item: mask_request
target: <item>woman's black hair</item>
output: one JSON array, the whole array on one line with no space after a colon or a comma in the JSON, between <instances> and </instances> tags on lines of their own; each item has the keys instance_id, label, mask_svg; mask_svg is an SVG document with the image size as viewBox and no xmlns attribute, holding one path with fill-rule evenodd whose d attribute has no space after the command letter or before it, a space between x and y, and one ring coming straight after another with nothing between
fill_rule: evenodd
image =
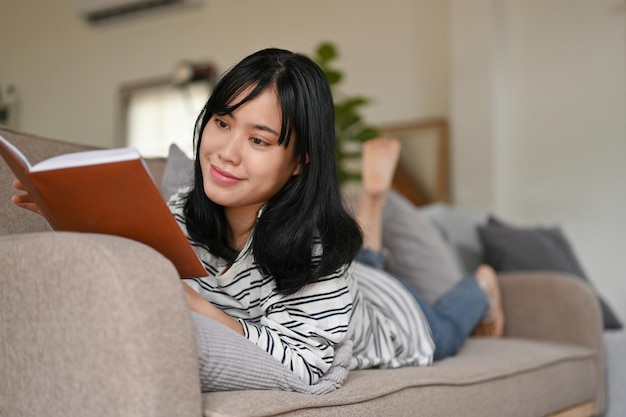
<instances>
[{"instance_id":1,"label":"woman's black hair","mask_svg":"<svg viewBox=\"0 0 626 417\"><path fill-rule=\"evenodd\" d=\"M202 173L198 156L203 129L214 114L229 114L267 89L274 89L278 97L282 113L282 122L279 144L286 147L291 139L295 139L295 157L301 162L301 172L291 177L283 188L266 203L254 227L251 249L257 264L262 272L275 278L277 292L287 295L294 293L304 286L332 273L351 262L362 244L361 232L356 222L347 212L343 204L336 171L334 110L331 91L323 72L312 60L303 55L280 49L270 48L255 53L243 59L220 79L198 118L194 135L196 143L194 186L188 195L185 204L186 225L190 236L194 241L207 247L210 252L230 262L236 259L239 252L230 246L227 238L229 229L223 207L210 200L204 193ZM240 101L234 104L233 100L246 91L251 91ZM313 254L317 243L321 243L322 253Z\"/></svg>"}]
</instances>

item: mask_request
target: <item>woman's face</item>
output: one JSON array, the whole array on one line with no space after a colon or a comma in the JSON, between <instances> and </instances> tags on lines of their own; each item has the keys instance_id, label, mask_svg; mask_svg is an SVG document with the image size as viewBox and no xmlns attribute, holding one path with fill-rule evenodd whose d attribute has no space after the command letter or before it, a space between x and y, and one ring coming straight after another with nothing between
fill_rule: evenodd
<instances>
[{"instance_id":1,"label":"woman's face","mask_svg":"<svg viewBox=\"0 0 626 417\"><path fill-rule=\"evenodd\" d=\"M300 170L299 160L294 156L294 144L296 138L292 137L287 148L278 144L282 121L282 115L276 92L272 89L267 89L256 97L236 109L233 113L221 116L214 114L208 122L202 133L199 155L206 196L227 209L242 209L254 216L263 205L282 188L291 177L298 174ZM246 96L249 91L245 91L232 101L236 103Z\"/></svg>"}]
</instances>

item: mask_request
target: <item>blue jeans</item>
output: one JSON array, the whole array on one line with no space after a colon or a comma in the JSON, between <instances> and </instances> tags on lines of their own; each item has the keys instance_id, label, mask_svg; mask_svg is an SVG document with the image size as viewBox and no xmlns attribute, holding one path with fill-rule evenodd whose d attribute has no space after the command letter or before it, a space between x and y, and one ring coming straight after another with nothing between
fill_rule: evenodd
<instances>
[{"instance_id":1,"label":"blue jeans","mask_svg":"<svg viewBox=\"0 0 626 417\"><path fill-rule=\"evenodd\" d=\"M429 324L435 345L434 360L439 360L449 356L455 355L475 327L489 310L489 300L474 276L468 276L439 299L435 304L431 305L418 294L414 288L410 287L402 280L390 274L388 275L400 282L414 297L421 308ZM381 252L363 248L356 257L356 261L380 270L384 270L385 255Z\"/></svg>"}]
</instances>

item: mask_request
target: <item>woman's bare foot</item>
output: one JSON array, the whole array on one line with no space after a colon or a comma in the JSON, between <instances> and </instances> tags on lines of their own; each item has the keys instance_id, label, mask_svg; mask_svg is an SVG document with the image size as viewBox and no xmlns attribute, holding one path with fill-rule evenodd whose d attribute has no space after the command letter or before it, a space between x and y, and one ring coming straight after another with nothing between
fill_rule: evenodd
<instances>
[{"instance_id":1,"label":"woman's bare foot","mask_svg":"<svg viewBox=\"0 0 626 417\"><path fill-rule=\"evenodd\" d=\"M362 157L362 179L364 191L373 196L378 196L386 193L390 188L399 158L400 152L400 144L399 140L392 138L378 138L367 141L363 144Z\"/></svg>"},{"instance_id":2,"label":"woman's bare foot","mask_svg":"<svg viewBox=\"0 0 626 417\"><path fill-rule=\"evenodd\" d=\"M400 150L400 143L397 139L383 138L376 138L363 143L362 160L362 183L357 212L357 220L363 232L363 246L375 250L380 250L382 246L382 220L386 199L387 192L389 191L399 158Z\"/></svg>"},{"instance_id":3,"label":"woman's bare foot","mask_svg":"<svg viewBox=\"0 0 626 417\"><path fill-rule=\"evenodd\" d=\"M496 274L491 266L483 264L476 270L475 275L479 284L489 299L490 309L479 324L477 325L472 334L476 336L499 337L503 336L504 323L505 319L504 314L499 286Z\"/></svg>"}]
</instances>

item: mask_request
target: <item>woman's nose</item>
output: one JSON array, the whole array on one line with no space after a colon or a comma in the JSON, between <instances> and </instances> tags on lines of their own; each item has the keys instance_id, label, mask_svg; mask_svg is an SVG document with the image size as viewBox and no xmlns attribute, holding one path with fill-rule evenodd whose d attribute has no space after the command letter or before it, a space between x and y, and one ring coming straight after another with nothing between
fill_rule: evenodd
<instances>
[{"instance_id":1,"label":"woman's nose","mask_svg":"<svg viewBox=\"0 0 626 417\"><path fill-rule=\"evenodd\" d=\"M229 135L228 139L223 142L218 152L219 157L224 161L236 165L240 163L241 157L241 147L242 139L238 135L233 133L234 134Z\"/></svg>"}]
</instances>

